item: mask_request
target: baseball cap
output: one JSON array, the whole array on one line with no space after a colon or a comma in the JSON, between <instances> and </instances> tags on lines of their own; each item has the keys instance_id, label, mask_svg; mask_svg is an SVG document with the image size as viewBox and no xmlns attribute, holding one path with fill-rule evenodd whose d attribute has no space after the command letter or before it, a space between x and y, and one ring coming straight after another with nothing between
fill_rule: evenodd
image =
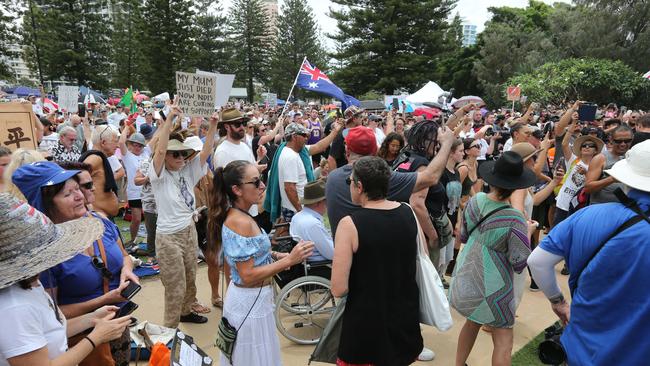
<instances>
[{"instance_id":1,"label":"baseball cap","mask_svg":"<svg viewBox=\"0 0 650 366\"><path fill-rule=\"evenodd\" d=\"M365 156L374 155L377 151L377 144L374 132L372 129L362 126L357 126L348 130L345 140L348 150L354 153Z\"/></svg>"},{"instance_id":2,"label":"baseball cap","mask_svg":"<svg viewBox=\"0 0 650 366\"><path fill-rule=\"evenodd\" d=\"M290 136L295 134L308 135L309 135L309 132L306 127L305 128L302 124L294 123L290 123L285 129L285 136Z\"/></svg>"}]
</instances>

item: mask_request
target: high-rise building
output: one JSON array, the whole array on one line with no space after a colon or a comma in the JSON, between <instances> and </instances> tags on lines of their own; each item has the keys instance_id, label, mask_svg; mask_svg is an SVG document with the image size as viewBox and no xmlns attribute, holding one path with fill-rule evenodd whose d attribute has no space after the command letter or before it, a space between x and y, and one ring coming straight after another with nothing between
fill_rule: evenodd
<instances>
[{"instance_id":1,"label":"high-rise building","mask_svg":"<svg viewBox=\"0 0 650 366\"><path fill-rule=\"evenodd\" d=\"M23 49L21 45L15 44L10 44L8 48L12 56L2 56L5 62L11 70L12 74L16 81L21 80L19 79L30 80L36 82L37 78L30 70L23 58Z\"/></svg>"},{"instance_id":2,"label":"high-rise building","mask_svg":"<svg viewBox=\"0 0 650 366\"><path fill-rule=\"evenodd\" d=\"M476 25L468 24L464 24L463 27L463 36L462 43L463 47L468 47L477 43L477 27Z\"/></svg>"},{"instance_id":3,"label":"high-rise building","mask_svg":"<svg viewBox=\"0 0 650 366\"><path fill-rule=\"evenodd\" d=\"M267 26L270 34L275 38L276 33L277 29L278 5L278 0L263 0L262 3L263 8L266 13L268 17L268 22Z\"/></svg>"}]
</instances>

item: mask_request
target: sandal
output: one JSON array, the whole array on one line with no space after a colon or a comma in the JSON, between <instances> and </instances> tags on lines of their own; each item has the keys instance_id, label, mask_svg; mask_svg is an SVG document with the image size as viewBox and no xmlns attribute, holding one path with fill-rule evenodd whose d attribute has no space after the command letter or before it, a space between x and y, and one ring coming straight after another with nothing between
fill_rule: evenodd
<instances>
[{"instance_id":1,"label":"sandal","mask_svg":"<svg viewBox=\"0 0 650 366\"><path fill-rule=\"evenodd\" d=\"M211 312L211 309L207 307L200 303L201 302L195 301L191 306L192 313L193 312L199 314L206 314Z\"/></svg>"},{"instance_id":2,"label":"sandal","mask_svg":"<svg viewBox=\"0 0 650 366\"><path fill-rule=\"evenodd\" d=\"M215 307L223 309L223 300L219 297L212 299L212 305Z\"/></svg>"}]
</instances>

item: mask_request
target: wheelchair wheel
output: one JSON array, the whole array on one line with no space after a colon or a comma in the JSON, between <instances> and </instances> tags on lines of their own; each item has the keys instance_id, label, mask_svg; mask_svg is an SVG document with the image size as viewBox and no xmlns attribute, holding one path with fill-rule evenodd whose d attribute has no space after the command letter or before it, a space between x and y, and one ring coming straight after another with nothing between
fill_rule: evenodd
<instances>
[{"instance_id":1,"label":"wheelchair wheel","mask_svg":"<svg viewBox=\"0 0 650 366\"><path fill-rule=\"evenodd\" d=\"M330 291L330 282L322 277L312 276L305 276L292 281L284 287L276 299L275 319L277 328L284 337L298 344L313 344L317 343L335 308L335 301Z\"/></svg>"}]
</instances>

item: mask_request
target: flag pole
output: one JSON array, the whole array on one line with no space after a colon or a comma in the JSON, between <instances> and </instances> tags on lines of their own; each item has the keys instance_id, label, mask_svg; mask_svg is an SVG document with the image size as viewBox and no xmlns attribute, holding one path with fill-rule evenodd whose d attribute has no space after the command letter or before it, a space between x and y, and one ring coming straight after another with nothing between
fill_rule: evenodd
<instances>
[{"instance_id":1,"label":"flag pole","mask_svg":"<svg viewBox=\"0 0 650 366\"><path fill-rule=\"evenodd\" d=\"M287 106L288 103L298 79L299 75L300 75L300 71L302 68L302 66L307 59L305 55L299 69L293 83L288 96L286 99L285 104L281 113L279 117L278 118L278 122L279 120L281 124L282 122L282 118L286 110Z\"/></svg>"}]
</instances>

